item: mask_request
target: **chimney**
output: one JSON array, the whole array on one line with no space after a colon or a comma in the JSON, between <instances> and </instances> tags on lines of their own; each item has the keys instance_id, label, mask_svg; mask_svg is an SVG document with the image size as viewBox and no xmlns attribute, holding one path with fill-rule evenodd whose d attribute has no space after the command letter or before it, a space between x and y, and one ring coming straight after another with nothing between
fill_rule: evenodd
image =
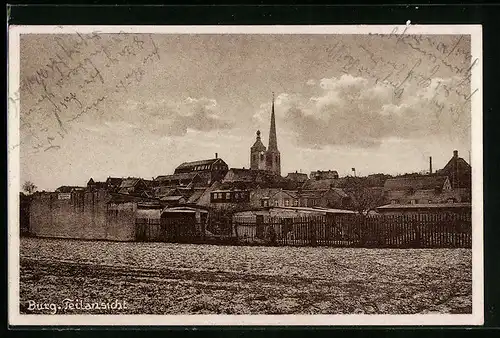
<instances>
[{"instance_id":1,"label":"chimney","mask_svg":"<svg viewBox=\"0 0 500 338\"><path fill-rule=\"evenodd\" d=\"M429 157L429 174L432 174L432 157Z\"/></svg>"},{"instance_id":2,"label":"chimney","mask_svg":"<svg viewBox=\"0 0 500 338\"><path fill-rule=\"evenodd\" d=\"M217 160L218 156L218 153L215 153L215 157Z\"/></svg>"},{"instance_id":3,"label":"chimney","mask_svg":"<svg viewBox=\"0 0 500 338\"><path fill-rule=\"evenodd\" d=\"M458 150L454 150L453 152L453 156L454 158L458 158Z\"/></svg>"}]
</instances>

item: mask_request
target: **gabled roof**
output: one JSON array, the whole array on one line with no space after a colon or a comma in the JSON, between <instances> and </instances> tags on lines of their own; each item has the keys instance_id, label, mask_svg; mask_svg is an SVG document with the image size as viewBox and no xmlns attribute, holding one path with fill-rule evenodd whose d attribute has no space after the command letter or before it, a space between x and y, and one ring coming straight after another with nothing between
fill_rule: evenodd
<instances>
[{"instance_id":1,"label":"gabled roof","mask_svg":"<svg viewBox=\"0 0 500 338\"><path fill-rule=\"evenodd\" d=\"M118 186L122 183L123 179L123 178L112 177L108 177L106 181L107 184L114 186Z\"/></svg>"},{"instance_id":2,"label":"gabled roof","mask_svg":"<svg viewBox=\"0 0 500 338\"><path fill-rule=\"evenodd\" d=\"M110 200L109 198L108 203L114 203L135 202L152 201L156 201L158 200L154 198L150 198L142 196L136 196L127 194L115 193L111 193L110 196Z\"/></svg>"},{"instance_id":3,"label":"gabled roof","mask_svg":"<svg viewBox=\"0 0 500 338\"><path fill-rule=\"evenodd\" d=\"M302 189L307 190L326 190L337 187L341 186L345 181L345 180L340 178L338 179L322 179L320 180L310 179L304 182L303 186L302 184Z\"/></svg>"},{"instance_id":4,"label":"gabled roof","mask_svg":"<svg viewBox=\"0 0 500 338\"><path fill-rule=\"evenodd\" d=\"M268 196L271 198L272 198L278 194L281 193L288 195L289 197L294 199L298 198L297 193L295 191L283 190L279 190Z\"/></svg>"},{"instance_id":5,"label":"gabled roof","mask_svg":"<svg viewBox=\"0 0 500 338\"><path fill-rule=\"evenodd\" d=\"M190 196L186 202L189 204L194 204L198 202L198 201L204 193L206 189L195 189L195 190L191 196Z\"/></svg>"},{"instance_id":6,"label":"gabled roof","mask_svg":"<svg viewBox=\"0 0 500 338\"><path fill-rule=\"evenodd\" d=\"M104 188L106 186L106 182L94 181L92 177L88 182L87 185L88 186L95 186L97 188Z\"/></svg>"},{"instance_id":7,"label":"gabled roof","mask_svg":"<svg viewBox=\"0 0 500 338\"><path fill-rule=\"evenodd\" d=\"M143 179L137 178L126 178L125 180L124 178L120 185L120 188L129 188L134 187Z\"/></svg>"},{"instance_id":8,"label":"gabled roof","mask_svg":"<svg viewBox=\"0 0 500 338\"><path fill-rule=\"evenodd\" d=\"M439 173L448 174L448 175L453 172L454 168L454 162L456 161L457 170L460 172L464 172L469 171L471 170L471 166L461 157L455 158L453 156L445 166L444 168L438 171Z\"/></svg>"},{"instance_id":9,"label":"gabled roof","mask_svg":"<svg viewBox=\"0 0 500 338\"><path fill-rule=\"evenodd\" d=\"M266 151L266 147L264 145L261 141L260 136L258 136L256 140L252 146L251 149L254 151Z\"/></svg>"},{"instance_id":10,"label":"gabled roof","mask_svg":"<svg viewBox=\"0 0 500 338\"><path fill-rule=\"evenodd\" d=\"M289 174L285 177L288 179L293 180L299 182L303 182L307 181L308 177L308 175L304 173L287 173Z\"/></svg>"},{"instance_id":11,"label":"gabled roof","mask_svg":"<svg viewBox=\"0 0 500 338\"><path fill-rule=\"evenodd\" d=\"M200 161L185 162L179 165L175 170L190 169L197 166L204 165L211 165L218 161L222 161L223 163L223 160L219 158L213 158L215 159L199 160Z\"/></svg>"},{"instance_id":12,"label":"gabled roof","mask_svg":"<svg viewBox=\"0 0 500 338\"><path fill-rule=\"evenodd\" d=\"M228 172L222 182L233 182L237 181L242 182L254 182L258 180L276 180L283 179L282 177L271 172L266 170L260 170L237 168L231 168ZM234 176L230 179L229 178L230 176Z\"/></svg>"},{"instance_id":13,"label":"gabled roof","mask_svg":"<svg viewBox=\"0 0 500 338\"><path fill-rule=\"evenodd\" d=\"M299 198L303 198L314 199L321 198L323 195L327 190L304 190L298 193Z\"/></svg>"},{"instance_id":14,"label":"gabled roof","mask_svg":"<svg viewBox=\"0 0 500 338\"><path fill-rule=\"evenodd\" d=\"M442 188L445 183L448 179L448 176L440 176L430 175L428 176L418 176L412 177L394 178L386 180L384 187L384 191L395 191L408 190L412 189L414 190L431 189Z\"/></svg>"},{"instance_id":15,"label":"gabled roof","mask_svg":"<svg viewBox=\"0 0 500 338\"><path fill-rule=\"evenodd\" d=\"M156 177L155 181L162 182L167 181L186 180L192 180L197 176L199 176L199 173L195 172L190 172L186 173L180 173L169 175L164 175Z\"/></svg>"},{"instance_id":16,"label":"gabled roof","mask_svg":"<svg viewBox=\"0 0 500 338\"><path fill-rule=\"evenodd\" d=\"M257 200L269 198L274 195L280 191L280 189L272 188L266 188L262 189L256 189L252 191L251 190L251 194L252 198Z\"/></svg>"}]
</instances>

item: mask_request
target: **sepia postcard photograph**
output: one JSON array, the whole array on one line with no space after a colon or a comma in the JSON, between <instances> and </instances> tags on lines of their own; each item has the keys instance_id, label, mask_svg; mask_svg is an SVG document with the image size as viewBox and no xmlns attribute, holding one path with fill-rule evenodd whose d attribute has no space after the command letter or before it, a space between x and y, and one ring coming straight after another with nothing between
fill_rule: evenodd
<instances>
[{"instance_id":1,"label":"sepia postcard photograph","mask_svg":"<svg viewBox=\"0 0 500 338\"><path fill-rule=\"evenodd\" d=\"M408 21L400 25L296 26L9 26L8 39L8 267L9 325L323 325L483 325L482 49L481 25L414 25Z\"/></svg>"}]
</instances>

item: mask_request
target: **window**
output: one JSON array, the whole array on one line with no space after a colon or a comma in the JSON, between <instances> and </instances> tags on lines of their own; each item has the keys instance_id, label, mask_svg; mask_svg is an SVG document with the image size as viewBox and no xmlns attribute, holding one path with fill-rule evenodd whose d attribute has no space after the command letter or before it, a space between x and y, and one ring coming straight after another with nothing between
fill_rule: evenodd
<instances>
[{"instance_id":1,"label":"window","mask_svg":"<svg viewBox=\"0 0 500 338\"><path fill-rule=\"evenodd\" d=\"M287 197L284 201L284 205L287 207L290 206L290 201Z\"/></svg>"},{"instance_id":2,"label":"window","mask_svg":"<svg viewBox=\"0 0 500 338\"><path fill-rule=\"evenodd\" d=\"M413 198L410 202L410 204L416 204L416 200L414 199Z\"/></svg>"},{"instance_id":3,"label":"window","mask_svg":"<svg viewBox=\"0 0 500 338\"><path fill-rule=\"evenodd\" d=\"M274 200L274 206L278 206L279 204L278 205L278 200Z\"/></svg>"},{"instance_id":4,"label":"window","mask_svg":"<svg viewBox=\"0 0 500 338\"><path fill-rule=\"evenodd\" d=\"M454 199L453 198L449 198L447 201L447 203L454 203Z\"/></svg>"},{"instance_id":5,"label":"window","mask_svg":"<svg viewBox=\"0 0 500 338\"><path fill-rule=\"evenodd\" d=\"M299 206L299 201L300 200L296 199L294 201L294 206Z\"/></svg>"},{"instance_id":6,"label":"window","mask_svg":"<svg viewBox=\"0 0 500 338\"><path fill-rule=\"evenodd\" d=\"M235 194L235 199L239 199L240 197L240 195L237 191Z\"/></svg>"},{"instance_id":7,"label":"window","mask_svg":"<svg viewBox=\"0 0 500 338\"><path fill-rule=\"evenodd\" d=\"M270 206L269 205L269 201L267 199L263 199L262 201L261 199L261 206L266 207Z\"/></svg>"},{"instance_id":8,"label":"window","mask_svg":"<svg viewBox=\"0 0 500 338\"><path fill-rule=\"evenodd\" d=\"M397 200L391 200L391 204L397 204Z\"/></svg>"},{"instance_id":9,"label":"window","mask_svg":"<svg viewBox=\"0 0 500 338\"><path fill-rule=\"evenodd\" d=\"M229 200L230 200L230 195L231 195L228 191L226 194L226 199Z\"/></svg>"}]
</instances>

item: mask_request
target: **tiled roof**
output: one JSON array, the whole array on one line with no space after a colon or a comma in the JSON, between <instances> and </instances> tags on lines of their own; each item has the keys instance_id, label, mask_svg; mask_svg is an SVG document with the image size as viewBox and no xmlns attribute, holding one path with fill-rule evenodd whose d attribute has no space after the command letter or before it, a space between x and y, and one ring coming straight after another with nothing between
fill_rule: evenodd
<instances>
[{"instance_id":1,"label":"tiled roof","mask_svg":"<svg viewBox=\"0 0 500 338\"><path fill-rule=\"evenodd\" d=\"M191 180L196 177L199 173L195 172L189 172L187 173L179 173L170 175L166 175L158 176L155 180L160 182L165 181L185 180Z\"/></svg>"},{"instance_id":2,"label":"tiled roof","mask_svg":"<svg viewBox=\"0 0 500 338\"><path fill-rule=\"evenodd\" d=\"M266 188L262 189L256 189L252 191L251 192L251 198L257 200L268 198L269 198L274 195L280 191L280 189L270 188Z\"/></svg>"},{"instance_id":3,"label":"tiled roof","mask_svg":"<svg viewBox=\"0 0 500 338\"><path fill-rule=\"evenodd\" d=\"M106 181L106 183L107 183L113 186L118 186L122 183L123 179L123 178L112 177L108 177Z\"/></svg>"},{"instance_id":4,"label":"tiled roof","mask_svg":"<svg viewBox=\"0 0 500 338\"><path fill-rule=\"evenodd\" d=\"M275 193L270 197L272 197L278 194L278 193L282 193L288 195L290 197L295 199L298 198L297 193L298 192L287 190L281 190Z\"/></svg>"},{"instance_id":5,"label":"tiled roof","mask_svg":"<svg viewBox=\"0 0 500 338\"><path fill-rule=\"evenodd\" d=\"M304 173L287 173L289 174L285 177L288 179L295 180L293 181L303 182L307 181L308 177L308 175Z\"/></svg>"},{"instance_id":6,"label":"tiled roof","mask_svg":"<svg viewBox=\"0 0 500 338\"><path fill-rule=\"evenodd\" d=\"M305 182L302 186L302 189L307 190L326 190L332 188L341 186L344 182L346 180L344 180L340 178L338 179L324 179L318 180L310 179L306 181Z\"/></svg>"},{"instance_id":7,"label":"tiled roof","mask_svg":"<svg viewBox=\"0 0 500 338\"><path fill-rule=\"evenodd\" d=\"M120 185L120 188L130 188L135 186L142 179L138 178L127 178L123 180Z\"/></svg>"},{"instance_id":8,"label":"tiled roof","mask_svg":"<svg viewBox=\"0 0 500 338\"><path fill-rule=\"evenodd\" d=\"M204 194L205 190L206 189L195 189L195 190L192 195L188 198L187 202L188 204L192 204L197 203L201 196Z\"/></svg>"},{"instance_id":9,"label":"tiled roof","mask_svg":"<svg viewBox=\"0 0 500 338\"><path fill-rule=\"evenodd\" d=\"M200 161L185 162L179 165L176 169L176 170L181 169L189 169L196 166L203 165L211 165L217 161L222 159L218 158L213 158L215 159L199 160Z\"/></svg>"},{"instance_id":10,"label":"tiled roof","mask_svg":"<svg viewBox=\"0 0 500 338\"><path fill-rule=\"evenodd\" d=\"M417 190L442 188L447 178L446 176L436 176L423 176L411 177L395 178L386 180L384 187L384 190L388 191L407 190L412 189Z\"/></svg>"}]
</instances>

